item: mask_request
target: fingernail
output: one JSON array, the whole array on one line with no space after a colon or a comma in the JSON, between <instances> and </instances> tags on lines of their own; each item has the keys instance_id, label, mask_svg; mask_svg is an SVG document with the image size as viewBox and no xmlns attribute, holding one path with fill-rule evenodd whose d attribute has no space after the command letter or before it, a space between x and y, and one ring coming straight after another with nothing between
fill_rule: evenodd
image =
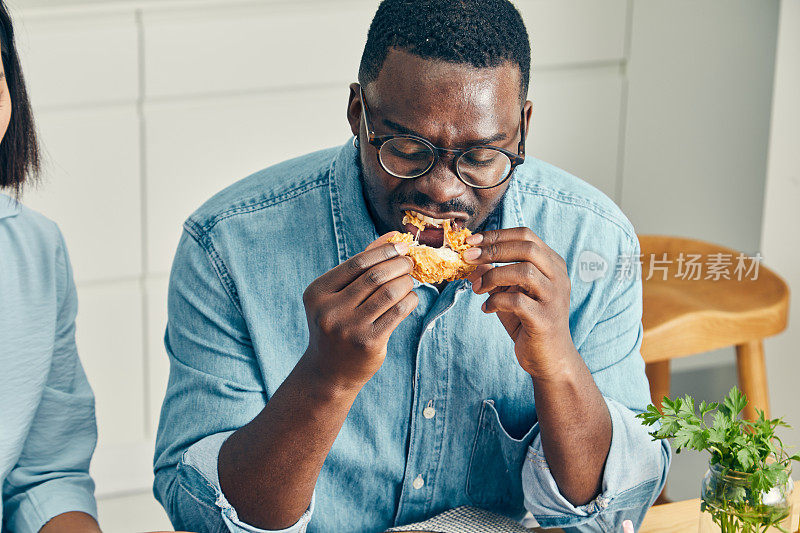
<instances>
[{"instance_id":1,"label":"fingernail","mask_svg":"<svg viewBox=\"0 0 800 533\"><path fill-rule=\"evenodd\" d=\"M408 244L406 243L395 243L394 245L396 250L398 254L403 255L404 255L408 252L410 248Z\"/></svg>"},{"instance_id":2,"label":"fingernail","mask_svg":"<svg viewBox=\"0 0 800 533\"><path fill-rule=\"evenodd\" d=\"M466 238L465 242L469 244L474 245L480 244L483 240L483 235L481 234L474 234Z\"/></svg>"},{"instance_id":3,"label":"fingernail","mask_svg":"<svg viewBox=\"0 0 800 533\"><path fill-rule=\"evenodd\" d=\"M464 260L468 261L477 259L481 254L481 249L476 247L474 248L470 248L463 252L463 256Z\"/></svg>"},{"instance_id":4,"label":"fingernail","mask_svg":"<svg viewBox=\"0 0 800 533\"><path fill-rule=\"evenodd\" d=\"M474 282L472 284L473 291L477 293L480 289L482 281L482 278L479 278Z\"/></svg>"}]
</instances>

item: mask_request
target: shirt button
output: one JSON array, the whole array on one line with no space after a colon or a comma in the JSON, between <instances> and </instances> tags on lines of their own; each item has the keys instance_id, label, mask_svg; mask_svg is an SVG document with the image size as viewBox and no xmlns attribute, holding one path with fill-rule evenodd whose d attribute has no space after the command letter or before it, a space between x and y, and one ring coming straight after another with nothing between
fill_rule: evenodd
<instances>
[{"instance_id":1,"label":"shirt button","mask_svg":"<svg viewBox=\"0 0 800 533\"><path fill-rule=\"evenodd\" d=\"M423 411L423 416L427 419L431 419L435 416L436 412L434 407L433 406L433 399L429 400L426 406Z\"/></svg>"},{"instance_id":2,"label":"shirt button","mask_svg":"<svg viewBox=\"0 0 800 533\"><path fill-rule=\"evenodd\" d=\"M421 489L424 485L424 481L421 475L418 475L414 480L412 484L413 488L417 490Z\"/></svg>"}]
</instances>

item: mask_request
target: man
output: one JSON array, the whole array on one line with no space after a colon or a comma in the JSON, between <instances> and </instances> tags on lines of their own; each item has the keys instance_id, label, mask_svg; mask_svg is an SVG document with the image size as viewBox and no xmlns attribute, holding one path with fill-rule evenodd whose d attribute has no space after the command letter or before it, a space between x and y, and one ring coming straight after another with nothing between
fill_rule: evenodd
<instances>
[{"instance_id":1,"label":"man","mask_svg":"<svg viewBox=\"0 0 800 533\"><path fill-rule=\"evenodd\" d=\"M650 402L641 355L641 283L634 277L609 275L588 283L578 277L580 252L591 251L611 261L640 254L633 226L606 196L573 176L528 156L520 166L532 110L526 98L531 54L527 34L518 12L505 0L385 0L378 9L367 38L357 84L351 85L346 115L355 138L342 147L311 154L262 171L217 194L186 221L171 275L166 343L172 368L157 440L155 493L178 528L205 531L375 531L417 521L460 505L474 505L521 519L528 509L542 526L615 531L627 517L637 524L664 484L670 456L667 445L652 441L634 416ZM407 248L387 242L393 231L400 230L405 209L439 219L450 218L473 231L477 255L464 257L479 266L469 278L435 286L411 280ZM438 247L442 235L427 231L420 239Z\"/></svg>"}]
</instances>

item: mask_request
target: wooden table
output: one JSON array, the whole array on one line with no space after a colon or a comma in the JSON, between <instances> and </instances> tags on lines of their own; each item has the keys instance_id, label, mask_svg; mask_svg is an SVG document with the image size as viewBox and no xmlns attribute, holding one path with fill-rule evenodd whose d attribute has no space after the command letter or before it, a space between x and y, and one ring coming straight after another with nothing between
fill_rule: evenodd
<instances>
[{"instance_id":1,"label":"wooden table","mask_svg":"<svg viewBox=\"0 0 800 533\"><path fill-rule=\"evenodd\" d=\"M638 533L696 533L700 520L700 498L693 500L685 500L651 507L645 516ZM792 493L792 519L790 531L800 532L798 528L798 516L800 516L800 482ZM559 529L537 529L532 530L543 533L564 533Z\"/></svg>"},{"instance_id":2,"label":"wooden table","mask_svg":"<svg viewBox=\"0 0 800 533\"><path fill-rule=\"evenodd\" d=\"M700 499L693 499L655 506L649 510L638 533L680 533L697 532L700 510ZM791 525L790 531L794 532L798 530L798 515L800 511L800 484L793 489L792 499L793 503Z\"/></svg>"},{"instance_id":3,"label":"wooden table","mask_svg":"<svg viewBox=\"0 0 800 533\"><path fill-rule=\"evenodd\" d=\"M698 530L700 510L700 498L664 504L652 507L647 513L638 533L696 533ZM792 518L790 531L794 532L798 531L798 517L800 513L800 484L797 485L792 495L793 504L792 511ZM559 533L560 529L534 530L546 533Z\"/></svg>"}]
</instances>

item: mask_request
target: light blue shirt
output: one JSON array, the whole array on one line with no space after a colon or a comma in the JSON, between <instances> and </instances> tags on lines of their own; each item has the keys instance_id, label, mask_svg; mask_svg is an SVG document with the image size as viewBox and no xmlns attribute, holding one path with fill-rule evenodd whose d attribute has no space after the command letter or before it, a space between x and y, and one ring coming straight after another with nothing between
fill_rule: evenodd
<instances>
[{"instance_id":1,"label":"light blue shirt","mask_svg":"<svg viewBox=\"0 0 800 533\"><path fill-rule=\"evenodd\" d=\"M53 517L68 511L81 511L97 517L93 482L87 471L97 438L93 395L79 360L75 343L75 323L77 300L71 267L63 239L55 223L0 194L0 479L2 485L2 530L19 533L36 532Z\"/></svg>"},{"instance_id":2,"label":"light blue shirt","mask_svg":"<svg viewBox=\"0 0 800 533\"><path fill-rule=\"evenodd\" d=\"M638 524L664 484L670 458L669 446L652 440L635 416L649 404L649 391L639 350L642 339L642 285L638 276L615 275L616 258L638 256L640 247L632 226L616 205L597 189L559 169L530 157L513 176L501 205L487 222L487 229L528 226L566 260L572 285L569 323L573 340L606 400L613 426L612 440L599 497L577 508L561 495L543 454L531 378L517 363L513 342L496 316L480 310L488 295L475 295L466 279L449 283L440 294L433 285L414 283L420 304L393 332L383 366L360 392L322 468L308 512L288 532L372 532L421 520L460 505L474 505L521 519L528 509L542 526L615 531L626 517ZM311 281L359 252L378 236L363 197L357 152L350 142L340 148L325 150L271 167L224 189L187 219L170 278L168 323L165 339L171 370L156 443L154 490L177 528L195 531L261 531L242 522L220 489L216 464L220 446L232 432L254 419L305 352L309 340L302 294ZM592 281L578 270L582 251L591 251L607 261L607 274Z\"/></svg>"}]
</instances>

